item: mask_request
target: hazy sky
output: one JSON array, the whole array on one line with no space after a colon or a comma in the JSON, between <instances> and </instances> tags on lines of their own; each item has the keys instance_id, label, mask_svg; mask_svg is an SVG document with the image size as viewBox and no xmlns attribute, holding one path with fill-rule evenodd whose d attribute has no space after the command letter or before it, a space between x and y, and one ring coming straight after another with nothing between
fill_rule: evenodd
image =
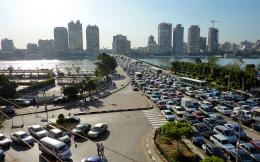
<instances>
[{"instance_id":1,"label":"hazy sky","mask_svg":"<svg viewBox=\"0 0 260 162\"><path fill-rule=\"evenodd\" d=\"M100 34L101 47L107 47L111 48L112 40L112 35L121 34L127 35L128 39L131 40L132 47L147 46L147 40L149 35L154 35L157 41L158 25L161 22L169 22L174 26L179 23L185 27L184 40L187 41L187 31L189 26L195 24L201 26L201 36L207 36L208 27L211 26L210 20L215 19L222 23L216 24L220 31L220 42L228 41L237 43L243 40L255 41L260 38L260 0L0 0L0 39L5 38L13 39L16 47L21 48L25 48L28 42L37 43L38 39L53 39L53 28L57 26L63 26L67 27L68 22L72 20L81 20L83 27L84 48L85 46L85 29L88 24L95 24L99 26Z\"/></svg>"}]
</instances>

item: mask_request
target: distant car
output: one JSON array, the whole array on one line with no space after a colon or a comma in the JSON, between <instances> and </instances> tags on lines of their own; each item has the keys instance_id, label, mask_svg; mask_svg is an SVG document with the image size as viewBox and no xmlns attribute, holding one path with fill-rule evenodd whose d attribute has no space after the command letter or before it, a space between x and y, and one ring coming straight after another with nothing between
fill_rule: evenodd
<instances>
[{"instance_id":1,"label":"distant car","mask_svg":"<svg viewBox=\"0 0 260 162\"><path fill-rule=\"evenodd\" d=\"M221 134L217 134L210 136L210 141L212 141L212 143L213 143L227 152L231 151L230 150L235 148L234 145L231 144L231 140L230 142L229 139Z\"/></svg>"},{"instance_id":2,"label":"distant car","mask_svg":"<svg viewBox=\"0 0 260 162\"><path fill-rule=\"evenodd\" d=\"M231 161L235 161L237 157L238 159L238 161L241 162L253 162L253 158L247 153L243 150L241 149L237 150L239 149L234 148L230 150L228 155L228 159Z\"/></svg>"},{"instance_id":3,"label":"distant car","mask_svg":"<svg viewBox=\"0 0 260 162\"><path fill-rule=\"evenodd\" d=\"M237 137L235 133L228 128L222 125L218 125L220 126L216 126L213 130L214 133L220 134L224 136L230 141L231 141L232 144L236 144L237 140Z\"/></svg>"},{"instance_id":4,"label":"distant car","mask_svg":"<svg viewBox=\"0 0 260 162\"><path fill-rule=\"evenodd\" d=\"M67 116L65 119L65 120L75 123L80 123L80 117L73 115L69 115L71 116Z\"/></svg>"},{"instance_id":5,"label":"distant car","mask_svg":"<svg viewBox=\"0 0 260 162\"><path fill-rule=\"evenodd\" d=\"M166 102L162 101L157 101L157 103L156 103L159 109L162 110L166 109Z\"/></svg>"},{"instance_id":6,"label":"distant car","mask_svg":"<svg viewBox=\"0 0 260 162\"><path fill-rule=\"evenodd\" d=\"M219 147L214 144L204 144L203 143L202 148L207 155L219 157L223 159L223 160L227 160L226 156L224 154L223 150Z\"/></svg>"},{"instance_id":7,"label":"distant car","mask_svg":"<svg viewBox=\"0 0 260 162\"><path fill-rule=\"evenodd\" d=\"M193 125L204 137L209 138L213 133L211 129L204 123L197 123Z\"/></svg>"},{"instance_id":8,"label":"distant car","mask_svg":"<svg viewBox=\"0 0 260 162\"><path fill-rule=\"evenodd\" d=\"M167 102L166 103L166 108L170 110L173 110L174 102L173 101L169 101Z\"/></svg>"},{"instance_id":9,"label":"distant car","mask_svg":"<svg viewBox=\"0 0 260 162\"><path fill-rule=\"evenodd\" d=\"M29 106L31 102L25 99L22 99L18 98L20 99L15 99L14 102L16 105L23 106Z\"/></svg>"},{"instance_id":10,"label":"distant car","mask_svg":"<svg viewBox=\"0 0 260 162\"><path fill-rule=\"evenodd\" d=\"M0 133L0 148L7 147L9 147L11 142L9 138L5 137L4 135Z\"/></svg>"},{"instance_id":11,"label":"distant car","mask_svg":"<svg viewBox=\"0 0 260 162\"><path fill-rule=\"evenodd\" d=\"M252 123L251 126L254 130L259 131L260 131L260 123Z\"/></svg>"},{"instance_id":12,"label":"distant car","mask_svg":"<svg viewBox=\"0 0 260 162\"><path fill-rule=\"evenodd\" d=\"M0 148L0 160L3 160L5 158L5 154L3 150Z\"/></svg>"},{"instance_id":13,"label":"distant car","mask_svg":"<svg viewBox=\"0 0 260 162\"><path fill-rule=\"evenodd\" d=\"M145 94L146 97L149 98L150 98L150 97L152 94L152 92L150 91L146 91Z\"/></svg>"},{"instance_id":14,"label":"distant car","mask_svg":"<svg viewBox=\"0 0 260 162\"><path fill-rule=\"evenodd\" d=\"M90 131L91 127L91 124L80 124L76 126L72 131L75 137L79 135L83 136L86 135L88 135L86 134Z\"/></svg>"},{"instance_id":15,"label":"distant car","mask_svg":"<svg viewBox=\"0 0 260 162\"><path fill-rule=\"evenodd\" d=\"M184 114L184 117L187 122L192 125L200 122L198 120L194 115L190 114Z\"/></svg>"},{"instance_id":16,"label":"distant car","mask_svg":"<svg viewBox=\"0 0 260 162\"><path fill-rule=\"evenodd\" d=\"M55 139L60 141L66 144L70 144L71 143L71 139L70 138L66 133L61 130L57 128L53 128L55 129L51 129L49 132L49 135L48 136Z\"/></svg>"},{"instance_id":17,"label":"distant car","mask_svg":"<svg viewBox=\"0 0 260 162\"><path fill-rule=\"evenodd\" d=\"M213 114L213 112L211 108L210 108L205 104L201 104L199 108L199 109L202 113L203 115L208 117L209 116L212 114Z\"/></svg>"},{"instance_id":18,"label":"distant car","mask_svg":"<svg viewBox=\"0 0 260 162\"><path fill-rule=\"evenodd\" d=\"M216 105L215 110L225 115L231 115L231 110L225 106L217 106Z\"/></svg>"},{"instance_id":19,"label":"distant car","mask_svg":"<svg viewBox=\"0 0 260 162\"><path fill-rule=\"evenodd\" d=\"M198 130L194 127L192 127L193 131L194 132L191 140L193 144L201 146L201 145L205 143L205 139L204 138Z\"/></svg>"},{"instance_id":20,"label":"distant car","mask_svg":"<svg viewBox=\"0 0 260 162\"><path fill-rule=\"evenodd\" d=\"M132 88L133 91L139 91L139 88L135 85L133 85Z\"/></svg>"},{"instance_id":21,"label":"distant car","mask_svg":"<svg viewBox=\"0 0 260 162\"><path fill-rule=\"evenodd\" d=\"M58 97L54 99L54 103L57 104L65 103L69 101L69 98L66 96L61 96L59 97Z\"/></svg>"},{"instance_id":22,"label":"distant car","mask_svg":"<svg viewBox=\"0 0 260 162\"><path fill-rule=\"evenodd\" d=\"M256 148L260 150L260 140L251 140L250 143L254 145Z\"/></svg>"},{"instance_id":23,"label":"distant car","mask_svg":"<svg viewBox=\"0 0 260 162\"><path fill-rule=\"evenodd\" d=\"M41 138L45 137L49 134L48 133L42 126L38 125L33 125L29 127L28 128L29 133L34 137L39 138Z\"/></svg>"},{"instance_id":24,"label":"distant car","mask_svg":"<svg viewBox=\"0 0 260 162\"><path fill-rule=\"evenodd\" d=\"M159 102L159 97L156 95L152 95L150 96L151 102L152 100L155 104L158 100Z\"/></svg>"},{"instance_id":25,"label":"distant car","mask_svg":"<svg viewBox=\"0 0 260 162\"><path fill-rule=\"evenodd\" d=\"M211 114L210 117L215 119L218 123L219 125L223 125L227 123L228 122L224 119L225 118L218 114Z\"/></svg>"},{"instance_id":26,"label":"distant car","mask_svg":"<svg viewBox=\"0 0 260 162\"><path fill-rule=\"evenodd\" d=\"M241 119L242 124L249 126L252 124L252 120L251 117L243 115L242 114ZM234 114L232 115L231 116L234 121L238 121L240 117L239 115Z\"/></svg>"},{"instance_id":27,"label":"distant car","mask_svg":"<svg viewBox=\"0 0 260 162\"><path fill-rule=\"evenodd\" d=\"M170 121L174 121L176 118L175 114L174 116L173 113L169 110L162 110L162 112L161 110L162 114L166 120Z\"/></svg>"},{"instance_id":28,"label":"distant car","mask_svg":"<svg viewBox=\"0 0 260 162\"><path fill-rule=\"evenodd\" d=\"M213 128L219 125L217 121L218 120L216 120L213 118L204 118L203 121L206 125L208 125L209 128L213 130Z\"/></svg>"},{"instance_id":29,"label":"distant car","mask_svg":"<svg viewBox=\"0 0 260 162\"><path fill-rule=\"evenodd\" d=\"M33 137L31 136L27 133L23 131L17 131L19 132L12 133L10 136L11 140L14 142L24 145L28 146L29 145L33 145L33 141L34 141Z\"/></svg>"},{"instance_id":30,"label":"distant car","mask_svg":"<svg viewBox=\"0 0 260 162\"><path fill-rule=\"evenodd\" d=\"M253 144L249 143L241 143L240 146L241 150L242 149L250 155L254 160L254 161L259 162L260 162L260 150L256 148Z\"/></svg>"},{"instance_id":31,"label":"distant car","mask_svg":"<svg viewBox=\"0 0 260 162\"><path fill-rule=\"evenodd\" d=\"M97 138L105 132L107 131L108 125L107 123L99 123L95 125L94 125L88 133L88 136L91 138Z\"/></svg>"},{"instance_id":32,"label":"distant car","mask_svg":"<svg viewBox=\"0 0 260 162\"><path fill-rule=\"evenodd\" d=\"M232 124L228 123L223 125L225 126L236 134L237 138L239 135L239 131L240 131L240 138L243 139L247 139L247 135L245 131L243 129L243 127L242 129L239 125L235 124ZM239 130L240 128L241 130Z\"/></svg>"},{"instance_id":33,"label":"distant car","mask_svg":"<svg viewBox=\"0 0 260 162\"><path fill-rule=\"evenodd\" d=\"M91 157L87 157L81 160L81 162L107 162L101 158L97 156L89 156Z\"/></svg>"},{"instance_id":34,"label":"distant car","mask_svg":"<svg viewBox=\"0 0 260 162\"><path fill-rule=\"evenodd\" d=\"M161 100L165 102L171 101L171 99L167 96L163 95L162 97L161 95Z\"/></svg>"},{"instance_id":35,"label":"distant car","mask_svg":"<svg viewBox=\"0 0 260 162\"><path fill-rule=\"evenodd\" d=\"M202 114L202 112L201 111L196 111L192 112L192 114L193 115L200 121L204 120L202 119L206 117Z\"/></svg>"},{"instance_id":36,"label":"distant car","mask_svg":"<svg viewBox=\"0 0 260 162\"><path fill-rule=\"evenodd\" d=\"M173 110L177 116L186 114L186 113L185 109L181 106L175 106L174 105Z\"/></svg>"}]
</instances>

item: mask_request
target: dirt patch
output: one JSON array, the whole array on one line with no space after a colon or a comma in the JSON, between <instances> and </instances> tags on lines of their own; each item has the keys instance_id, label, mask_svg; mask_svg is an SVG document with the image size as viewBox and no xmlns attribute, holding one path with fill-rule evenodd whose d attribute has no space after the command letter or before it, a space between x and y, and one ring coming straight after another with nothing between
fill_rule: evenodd
<instances>
[{"instance_id":1,"label":"dirt patch","mask_svg":"<svg viewBox=\"0 0 260 162\"><path fill-rule=\"evenodd\" d=\"M185 143L181 141L180 143L179 141L179 147L180 153L177 152L177 143L176 141L164 136L160 131L158 131L155 140L155 144L160 152L168 162L186 162L190 161L195 162L199 162L200 160L199 156L193 153Z\"/></svg>"}]
</instances>

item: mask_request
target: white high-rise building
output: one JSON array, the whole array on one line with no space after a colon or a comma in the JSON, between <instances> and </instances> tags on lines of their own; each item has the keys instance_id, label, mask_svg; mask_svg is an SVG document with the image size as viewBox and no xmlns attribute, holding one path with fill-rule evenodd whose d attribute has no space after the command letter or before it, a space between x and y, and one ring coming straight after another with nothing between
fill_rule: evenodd
<instances>
[{"instance_id":1,"label":"white high-rise building","mask_svg":"<svg viewBox=\"0 0 260 162\"><path fill-rule=\"evenodd\" d=\"M68 49L68 33L67 28L63 27L58 27L54 28L54 44L56 52L60 52L65 51Z\"/></svg>"},{"instance_id":2,"label":"white high-rise building","mask_svg":"<svg viewBox=\"0 0 260 162\"><path fill-rule=\"evenodd\" d=\"M14 51L15 49L14 45L13 40L10 40L6 38L4 39L2 39L1 42L1 49L4 51Z\"/></svg>"},{"instance_id":3,"label":"white high-rise building","mask_svg":"<svg viewBox=\"0 0 260 162\"><path fill-rule=\"evenodd\" d=\"M83 44L82 29L82 25L78 19L75 24L72 20L68 25L69 39L69 49L74 50L78 50L82 51L83 49Z\"/></svg>"},{"instance_id":4,"label":"white high-rise building","mask_svg":"<svg viewBox=\"0 0 260 162\"><path fill-rule=\"evenodd\" d=\"M219 33L218 29L214 28L209 28L208 35L208 52L214 54L216 54L219 50L219 46L218 41L219 37Z\"/></svg>"},{"instance_id":5,"label":"white high-rise building","mask_svg":"<svg viewBox=\"0 0 260 162\"><path fill-rule=\"evenodd\" d=\"M189 29L188 30L188 53L191 54L199 54L200 52L200 29L198 25L191 25Z\"/></svg>"},{"instance_id":6,"label":"white high-rise building","mask_svg":"<svg viewBox=\"0 0 260 162\"><path fill-rule=\"evenodd\" d=\"M153 55L157 55L159 51L158 46L155 40L154 41L154 36L151 35L150 37L149 35L147 49L147 53Z\"/></svg>"},{"instance_id":7,"label":"white high-rise building","mask_svg":"<svg viewBox=\"0 0 260 162\"><path fill-rule=\"evenodd\" d=\"M173 30L173 53L175 53L179 54L183 53L183 43L184 31L184 27L181 26L181 24L177 24L175 28Z\"/></svg>"},{"instance_id":8,"label":"white high-rise building","mask_svg":"<svg viewBox=\"0 0 260 162\"><path fill-rule=\"evenodd\" d=\"M127 37L121 34L117 34L119 35L113 36L113 41L112 45L113 51L114 54L129 55L130 53L131 47L131 43L128 39L127 41Z\"/></svg>"},{"instance_id":9,"label":"white high-rise building","mask_svg":"<svg viewBox=\"0 0 260 162\"><path fill-rule=\"evenodd\" d=\"M171 54L172 50L172 24L168 23L160 23L158 26L158 39L159 53L163 55L164 54Z\"/></svg>"},{"instance_id":10,"label":"white high-rise building","mask_svg":"<svg viewBox=\"0 0 260 162\"><path fill-rule=\"evenodd\" d=\"M94 56L98 55L100 51L98 50L100 50L99 35L99 30L98 26L94 25L95 26L88 25L86 29L86 43L87 53L91 55L95 55Z\"/></svg>"}]
</instances>

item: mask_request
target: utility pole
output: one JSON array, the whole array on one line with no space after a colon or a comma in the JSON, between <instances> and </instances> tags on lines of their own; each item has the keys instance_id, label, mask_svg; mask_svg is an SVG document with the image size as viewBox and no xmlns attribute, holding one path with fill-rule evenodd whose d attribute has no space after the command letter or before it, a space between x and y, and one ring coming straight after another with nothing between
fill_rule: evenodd
<instances>
[{"instance_id":1,"label":"utility pole","mask_svg":"<svg viewBox=\"0 0 260 162\"><path fill-rule=\"evenodd\" d=\"M240 110L239 113L239 121L238 119L239 131L237 144L236 148L237 147L236 162L239 162L239 158L238 155L239 157L239 153L240 139L241 132L242 122L241 124L242 118L242 114Z\"/></svg>"}]
</instances>

